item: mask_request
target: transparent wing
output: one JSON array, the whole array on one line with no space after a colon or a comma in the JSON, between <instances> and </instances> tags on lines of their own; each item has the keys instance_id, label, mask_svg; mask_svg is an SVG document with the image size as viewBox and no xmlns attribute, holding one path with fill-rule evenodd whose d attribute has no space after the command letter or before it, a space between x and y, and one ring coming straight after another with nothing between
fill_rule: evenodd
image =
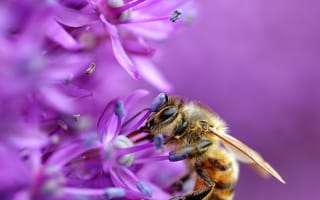
<instances>
[{"instance_id":1,"label":"transparent wing","mask_svg":"<svg viewBox=\"0 0 320 200\"><path fill-rule=\"evenodd\" d=\"M261 174L265 176L266 175L265 171L273 176L278 180L284 184L285 184L285 182L275 169L274 169L255 151L237 139L228 134L221 132L218 131L212 128L211 127L212 134L213 134L219 138L224 145L230 149L238 156L239 156L240 160L247 163Z\"/></svg>"}]
</instances>

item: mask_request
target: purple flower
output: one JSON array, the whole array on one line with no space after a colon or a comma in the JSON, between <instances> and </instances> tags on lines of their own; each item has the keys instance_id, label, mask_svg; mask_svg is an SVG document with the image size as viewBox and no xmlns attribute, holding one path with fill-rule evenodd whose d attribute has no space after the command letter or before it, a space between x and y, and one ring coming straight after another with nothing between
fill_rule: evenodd
<instances>
[{"instance_id":1,"label":"purple flower","mask_svg":"<svg viewBox=\"0 0 320 200\"><path fill-rule=\"evenodd\" d=\"M140 127L151 110L146 108L136 119L129 120L143 104L139 101L148 93L144 90L137 90L125 99L112 99L116 96L122 96L132 91L136 86L131 78L119 68L119 64L132 76L136 79L140 76L158 89L169 91L171 87L152 62L151 58L155 51L156 42L166 39L176 26L180 26L184 20L178 20L181 14L179 7L184 8L184 1L120 1L77 1L69 0L51 1L29 0L25 1L5 0L0 5L0 120L0 154L3 176L0 177L0 198L20 200L29 199L77 199L85 197L98 199L127 198L137 199L158 197L167 199L171 196L169 191L170 183L180 174L185 172L183 164L177 164L160 176L155 170L171 164L166 153L162 152L163 139L157 137L154 144L148 140L139 140L143 135L132 137L127 135Z\"/></svg>"},{"instance_id":2,"label":"purple flower","mask_svg":"<svg viewBox=\"0 0 320 200\"><path fill-rule=\"evenodd\" d=\"M55 143L47 143L37 146L25 144L23 150L20 154L24 156L22 162L17 155L10 153L17 161L13 162L17 165L12 170L16 168L22 168L20 176L28 178L21 179L13 173L7 174L13 177L12 180L17 180L15 185L11 184L9 178L4 181L6 188L6 196L10 196L14 199L74 199L82 197L86 197L100 199L111 199L117 197L131 199L144 199L148 198L157 199L166 199L170 198L170 186L176 178L183 175L186 171L185 166L181 163L170 163L168 159L168 154L160 150L156 150L154 144L148 140L141 140L146 134L130 136L133 131L142 124L151 112L150 109L144 109L141 115L132 120L132 110L134 106L147 92L143 90L138 90L123 100L119 99L115 99L108 103L100 117L97 123L97 128L72 138L65 138ZM5 156L0 149L0 157ZM9 172L9 168L4 170ZM161 173L156 172L161 169Z\"/></svg>"},{"instance_id":3,"label":"purple flower","mask_svg":"<svg viewBox=\"0 0 320 200\"><path fill-rule=\"evenodd\" d=\"M130 75L136 79L140 79L140 76L161 90L167 91L171 89L171 85L164 79L149 59L154 53L153 41L163 41L175 28L183 23L178 20L183 12L177 7L184 7L187 3L179 0L175 1L165 1L143 0L128 1L120 0L91 0L89 1L63 1L55 5L56 9L54 18L47 27L47 34L49 38L64 48L73 51L89 51L99 57L104 58L110 51L110 45L116 60ZM106 65L105 61L100 65ZM106 62L110 63L110 59Z\"/></svg>"}]
</instances>

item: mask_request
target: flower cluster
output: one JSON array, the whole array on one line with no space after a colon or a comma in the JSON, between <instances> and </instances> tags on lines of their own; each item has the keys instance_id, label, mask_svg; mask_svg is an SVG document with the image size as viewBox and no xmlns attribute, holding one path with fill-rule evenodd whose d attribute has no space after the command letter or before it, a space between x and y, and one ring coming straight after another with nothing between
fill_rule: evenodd
<instances>
[{"instance_id":1,"label":"flower cluster","mask_svg":"<svg viewBox=\"0 0 320 200\"><path fill-rule=\"evenodd\" d=\"M152 143L148 140L144 139L144 133L137 135L130 136L130 134L136 130L151 112L152 109L144 109L145 113L141 112L141 116L134 116L130 115L133 105L147 93L145 90L138 90L123 100L119 99L115 99L108 103L98 120L96 128L84 134L71 137L59 142L59 136L62 134L55 134L56 138L52 138L51 142L41 145L41 149L32 147L22 149L20 153L23 159L19 159L17 153L7 152L13 162L14 169L4 168L6 171L11 170L20 169L19 174L13 177L11 173L4 184L12 190L4 194L7 198L18 199L77 199L85 197L92 199L110 199L115 198L138 199L169 199L172 185L177 178L183 176L186 171L185 167L182 163L174 165L174 168L164 166L173 166L169 161L170 156L159 149L161 138L154 140L159 142ZM21 144L28 146L28 142L21 140ZM16 183L10 186L11 181ZM155 173L160 170L163 173Z\"/></svg>"},{"instance_id":2,"label":"flower cluster","mask_svg":"<svg viewBox=\"0 0 320 200\"><path fill-rule=\"evenodd\" d=\"M152 163L157 160L168 160L168 156L154 148L154 144L147 140L137 140L126 135L139 127L148 114L127 123L129 114L134 114L134 107L142 105L137 101L148 93L144 90L137 90L122 101L114 98L104 109L107 100L132 90L124 77L144 80L160 90L169 91L172 87L162 76L153 64L151 58L155 51L156 41L164 40L177 27L182 25L189 16L183 8L189 5L184 0L165 1L161 0L28 0L24 1L12 0L3 0L0 5L0 144L0 155L2 174L0 178L0 199L80 199L84 197L102 199L120 198L124 197L133 199L156 198L169 198L168 185L181 171L182 165L160 176L156 172L162 165L166 166L167 161ZM119 84L120 80L125 83Z\"/></svg>"}]
</instances>

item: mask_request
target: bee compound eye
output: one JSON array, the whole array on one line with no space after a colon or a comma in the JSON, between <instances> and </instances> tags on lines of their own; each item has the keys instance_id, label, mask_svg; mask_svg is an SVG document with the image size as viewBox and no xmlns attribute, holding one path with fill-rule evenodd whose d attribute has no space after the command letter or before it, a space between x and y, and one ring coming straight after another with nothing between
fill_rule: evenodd
<instances>
[{"instance_id":1,"label":"bee compound eye","mask_svg":"<svg viewBox=\"0 0 320 200\"><path fill-rule=\"evenodd\" d=\"M168 97L165 93L161 93L152 101L151 106L151 110L152 112L156 112L159 111L160 107L165 103L168 101Z\"/></svg>"},{"instance_id":2,"label":"bee compound eye","mask_svg":"<svg viewBox=\"0 0 320 200\"><path fill-rule=\"evenodd\" d=\"M162 111L159 115L160 120L163 121L164 121L172 117L177 115L178 111L178 108L174 106L169 106L171 107L168 107Z\"/></svg>"}]
</instances>

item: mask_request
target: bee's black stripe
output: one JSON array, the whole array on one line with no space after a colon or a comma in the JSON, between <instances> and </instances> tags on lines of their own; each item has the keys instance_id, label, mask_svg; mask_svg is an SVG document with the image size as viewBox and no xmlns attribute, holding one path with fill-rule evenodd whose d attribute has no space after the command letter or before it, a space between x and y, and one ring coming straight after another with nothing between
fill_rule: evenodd
<instances>
[{"instance_id":1,"label":"bee's black stripe","mask_svg":"<svg viewBox=\"0 0 320 200\"><path fill-rule=\"evenodd\" d=\"M215 159L208 159L209 162L216 168L222 171L225 171L231 168L232 166L232 164L230 163L226 165L222 164L219 160Z\"/></svg>"},{"instance_id":2,"label":"bee's black stripe","mask_svg":"<svg viewBox=\"0 0 320 200\"><path fill-rule=\"evenodd\" d=\"M193 193L186 196L185 195L185 200L197 200L205 198L211 191L212 189L212 187L210 187L208 188L203 190L197 191Z\"/></svg>"},{"instance_id":3,"label":"bee's black stripe","mask_svg":"<svg viewBox=\"0 0 320 200\"><path fill-rule=\"evenodd\" d=\"M216 182L215 187L215 189L224 190L228 189L229 190L233 190L235 185L234 183L230 183Z\"/></svg>"}]
</instances>

